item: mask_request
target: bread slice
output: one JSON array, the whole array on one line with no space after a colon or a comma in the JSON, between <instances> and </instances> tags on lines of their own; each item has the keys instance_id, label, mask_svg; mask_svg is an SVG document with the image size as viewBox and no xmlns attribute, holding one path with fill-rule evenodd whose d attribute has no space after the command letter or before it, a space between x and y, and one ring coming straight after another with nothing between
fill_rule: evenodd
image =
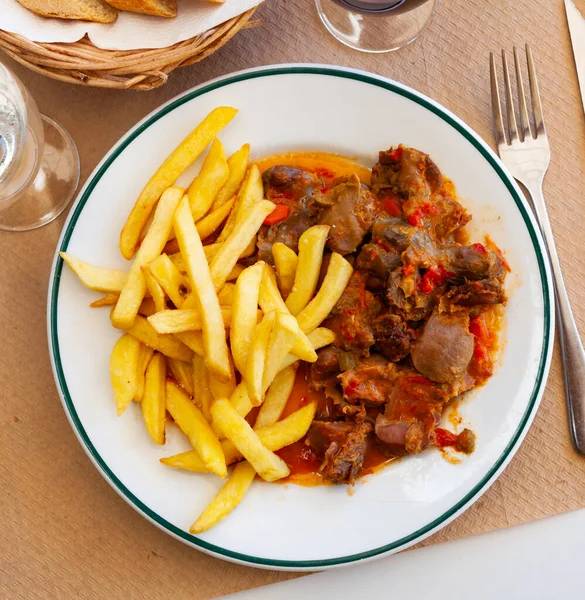
<instances>
[{"instance_id":1,"label":"bread slice","mask_svg":"<svg viewBox=\"0 0 585 600\"><path fill-rule=\"evenodd\" d=\"M77 19L105 23L109 23L115 21L119 12L104 0L17 0L22 6L43 17L53 17L65 19Z\"/></svg>"},{"instance_id":2,"label":"bread slice","mask_svg":"<svg viewBox=\"0 0 585 600\"><path fill-rule=\"evenodd\" d=\"M110 5L120 10L134 12L163 17L175 17L177 14L176 0L106 0Z\"/></svg>"}]
</instances>

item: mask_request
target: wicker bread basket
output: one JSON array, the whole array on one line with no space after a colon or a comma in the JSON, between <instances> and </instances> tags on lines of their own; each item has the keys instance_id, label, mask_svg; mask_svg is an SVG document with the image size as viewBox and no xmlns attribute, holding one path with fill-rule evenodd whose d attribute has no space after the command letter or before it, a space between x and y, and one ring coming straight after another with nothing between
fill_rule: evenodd
<instances>
[{"instance_id":1,"label":"wicker bread basket","mask_svg":"<svg viewBox=\"0 0 585 600\"><path fill-rule=\"evenodd\" d=\"M37 72L58 80L87 86L120 89L149 90L165 84L169 73L178 67L190 65L204 59L231 39L241 28L254 25L248 21L255 11L256 7L202 34L165 48L124 51L107 50L96 48L87 37L73 43L41 43L31 41L19 35L0 30L0 46L7 54L18 62Z\"/></svg>"}]
</instances>

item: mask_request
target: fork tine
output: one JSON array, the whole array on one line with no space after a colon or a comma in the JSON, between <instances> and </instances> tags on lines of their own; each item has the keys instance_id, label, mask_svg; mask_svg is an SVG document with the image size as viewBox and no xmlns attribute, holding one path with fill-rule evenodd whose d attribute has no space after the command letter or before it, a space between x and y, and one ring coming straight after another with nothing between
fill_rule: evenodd
<instances>
[{"instance_id":1,"label":"fork tine","mask_svg":"<svg viewBox=\"0 0 585 600\"><path fill-rule=\"evenodd\" d=\"M526 43L526 50L529 78L535 122L535 134L536 138L540 134L546 134L545 126L541 102L537 77L532 54L531 49L528 43Z\"/></svg>"},{"instance_id":2,"label":"fork tine","mask_svg":"<svg viewBox=\"0 0 585 600\"><path fill-rule=\"evenodd\" d=\"M496 145L498 146L501 144L507 144L506 135L505 137L503 119L497 74L495 59L493 52L490 52L490 73L491 87L492 107L494 118Z\"/></svg>"},{"instance_id":3,"label":"fork tine","mask_svg":"<svg viewBox=\"0 0 585 600\"><path fill-rule=\"evenodd\" d=\"M530 127L530 122L528 114L521 69L518 51L517 47L515 45L513 49L517 82L517 86L519 99L519 109L520 125L523 135L523 139L526 139L531 134Z\"/></svg>"},{"instance_id":4,"label":"fork tine","mask_svg":"<svg viewBox=\"0 0 585 600\"><path fill-rule=\"evenodd\" d=\"M506 100L508 123L511 144L519 139L514 109L512 94L512 90L510 78L506 53L504 49L502 49L502 58Z\"/></svg>"}]
</instances>

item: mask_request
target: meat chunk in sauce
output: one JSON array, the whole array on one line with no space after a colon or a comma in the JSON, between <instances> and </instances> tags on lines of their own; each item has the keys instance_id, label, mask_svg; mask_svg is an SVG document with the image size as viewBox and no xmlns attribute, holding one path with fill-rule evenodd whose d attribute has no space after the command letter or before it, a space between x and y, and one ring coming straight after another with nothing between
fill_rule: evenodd
<instances>
[{"instance_id":1,"label":"meat chunk in sauce","mask_svg":"<svg viewBox=\"0 0 585 600\"><path fill-rule=\"evenodd\" d=\"M421 452L432 440L434 431L440 422L442 410L449 397L440 385L422 377L412 370L405 370L400 373L387 399L384 413L377 416L375 429L376 437L383 448L389 455L415 454Z\"/></svg>"},{"instance_id":2,"label":"meat chunk in sauce","mask_svg":"<svg viewBox=\"0 0 585 600\"><path fill-rule=\"evenodd\" d=\"M310 370L309 382L310 388L316 391L323 391L336 385L338 375L342 372L339 364L338 353L333 347L329 346L318 351L317 361L311 365Z\"/></svg>"},{"instance_id":3,"label":"meat chunk in sauce","mask_svg":"<svg viewBox=\"0 0 585 600\"><path fill-rule=\"evenodd\" d=\"M475 244L468 246L453 246L445 250L444 254L446 265L449 270L453 272L455 277L467 280L502 279L505 273L504 266L501 259L494 251L486 249L482 244Z\"/></svg>"},{"instance_id":4,"label":"meat chunk in sauce","mask_svg":"<svg viewBox=\"0 0 585 600\"><path fill-rule=\"evenodd\" d=\"M379 315L382 309L382 303L379 298L366 289L366 277L357 270L352 276L343 294L332 312L332 316L324 322L324 326L333 330L336 334L336 345L346 351L355 350L361 353L366 352L374 344L375 340L372 324L373 320Z\"/></svg>"},{"instance_id":5,"label":"meat chunk in sauce","mask_svg":"<svg viewBox=\"0 0 585 600\"><path fill-rule=\"evenodd\" d=\"M314 224L309 210L304 208L298 210L292 211L288 217L282 221L269 227L265 226L261 227L258 236L257 246L259 259L263 260L269 264L274 264L272 253L272 246L278 242L283 243L296 252L298 252L298 247L299 239L303 232Z\"/></svg>"},{"instance_id":6,"label":"meat chunk in sauce","mask_svg":"<svg viewBox=\"0 0 585 600\"><path fill-rule=\"evenodd\" d=\"M354 252L362 242L366 234L370 229L378 211L378 200L367 188L363 188L359 179L356 175L351 175L344 181L332 188L330 192L331 200L331 206L322 212L319 221L322 224L330 226L330 230L327 246L330 250L344 255Z\"/></svg>"},{"instance_id":7,"label":"meat chunk in sauce","mask_svg":"<svg viewBox=\"0 0 585 600\"><path fill-rule=\"evenodd\" d=\"M424 327L422 333L413 346L411 353L413 364L417 371L432 381L443 383L451 382L462 376L470 363L474 349L474 338L468 328L468 316L447 316L434 312Z\"/></svg>"},{"instance_id":8,"label":"meat chunk in sauce","mask_svg":"<svg viewBox=\"0 0 585 600\"><path fill-rule=\"evenodd\" d=\"M322 183L318 176L312 173L286 166L277 165L266 170L263 175L263 179L266 198L278 204L285 204L295 209L307 206L315 191L321 189Z\"/></svg>"},{"instance_id":9,"label":"meat chunk in sauce","mask_svg":"<svg viewBox=\"0 0 585 600\"><path fill-rule=\"evenodd\" d=\"M379 355L372 355L358 363L355 368L342 373L340 378L345 400L353 404L362 403L381 405L385 403L393 387L396 377L395 365Z\"/></svg>"},{"instance_id":10,"label":"meat chunk in sauce","mask_svg":"<svg viewBox=\"0 0 585 600\"><path fill-rule=\"evenodd\" d=\"M500 281L495 279L485 279L477 281L470 281L461 285L452 288L443 295L440 301L439 308L440 312L452 313L461 311L465 311L477 307L485 307L506 303L506 296Z\"/></svg>"},{"instance_id":11,"label":"meat chunk in sauce","mask_svg":"<svg viewBox=\"0 0 585 600\"><path fill-rule=\"evenodd\" d=\"M373 328L375 340L375 350L391 362L397 362L405 358L410 353L411 341L414 333L403 319L397 315L387 313L376 318L373 323Z\"/></svg>"},{"instance_id":12,"label":"meat chunk in sauce","mask_svg":"<svg viewBox=\"0 0 585 600\"><path fill-rule=\"evenodd\" d=\"M319 471L324 480L337 484L342 483L353 484L360 472L363 464L367 445L367 437L373 427L367 422L358 423L314 421L309 432L308 440L315 452L324 459Z\"/></svg>"}]
</instances>

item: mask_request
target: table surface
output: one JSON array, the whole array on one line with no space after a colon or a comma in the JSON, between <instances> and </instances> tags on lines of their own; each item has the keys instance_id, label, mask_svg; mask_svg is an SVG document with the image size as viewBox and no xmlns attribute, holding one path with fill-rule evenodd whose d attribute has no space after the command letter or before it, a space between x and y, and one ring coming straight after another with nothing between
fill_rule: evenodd
<instances>
[{"instance_id":1,"label":"table surface","mask_svg":"<svg viewBox=\"0 0 585 600\"><path fill-rule=\"evenodd\" d=\"M0 475L0 596L13 599L57 597L102 598L208 598L295 577L290 573L268 572L222 562L184 546L152 526L121 500L95 470L80 447L65 417L53 382L47 348L45 318L47 285L53 254L65 216L38 231L22 234L0 233L0 379L3 410L0 417L0 452L4 460ZM580 243L585 237L585 204L581 200L585 191L585 143L583 115L562 0L442 0L436 17L422 37L411 46L391 55L363 55L339 45L322 29L311 1L269 0L258 12L262 26L240 32L231 42L203 62L174 72L165 87L146 93L112 91L74 86L46 79L2 57L22 79L43 112L61 121L79 146L83 182L107 150L132 125L162 103L190 87L235 70L272 63L297 62L334 63L372 71L414 87L451 109L491 143L492 133L488 70L488 52L530 41L536 57L553 156L545 187L560 256L579 326L585 331L585 299ZM473 508L426 543L497 529L585 506L585 462L570 449L559 357L556 351L546 394L532 429L508 469ZM585 0L579 0L578 7L585 11Z\"/></svg>"}]
</instances>

